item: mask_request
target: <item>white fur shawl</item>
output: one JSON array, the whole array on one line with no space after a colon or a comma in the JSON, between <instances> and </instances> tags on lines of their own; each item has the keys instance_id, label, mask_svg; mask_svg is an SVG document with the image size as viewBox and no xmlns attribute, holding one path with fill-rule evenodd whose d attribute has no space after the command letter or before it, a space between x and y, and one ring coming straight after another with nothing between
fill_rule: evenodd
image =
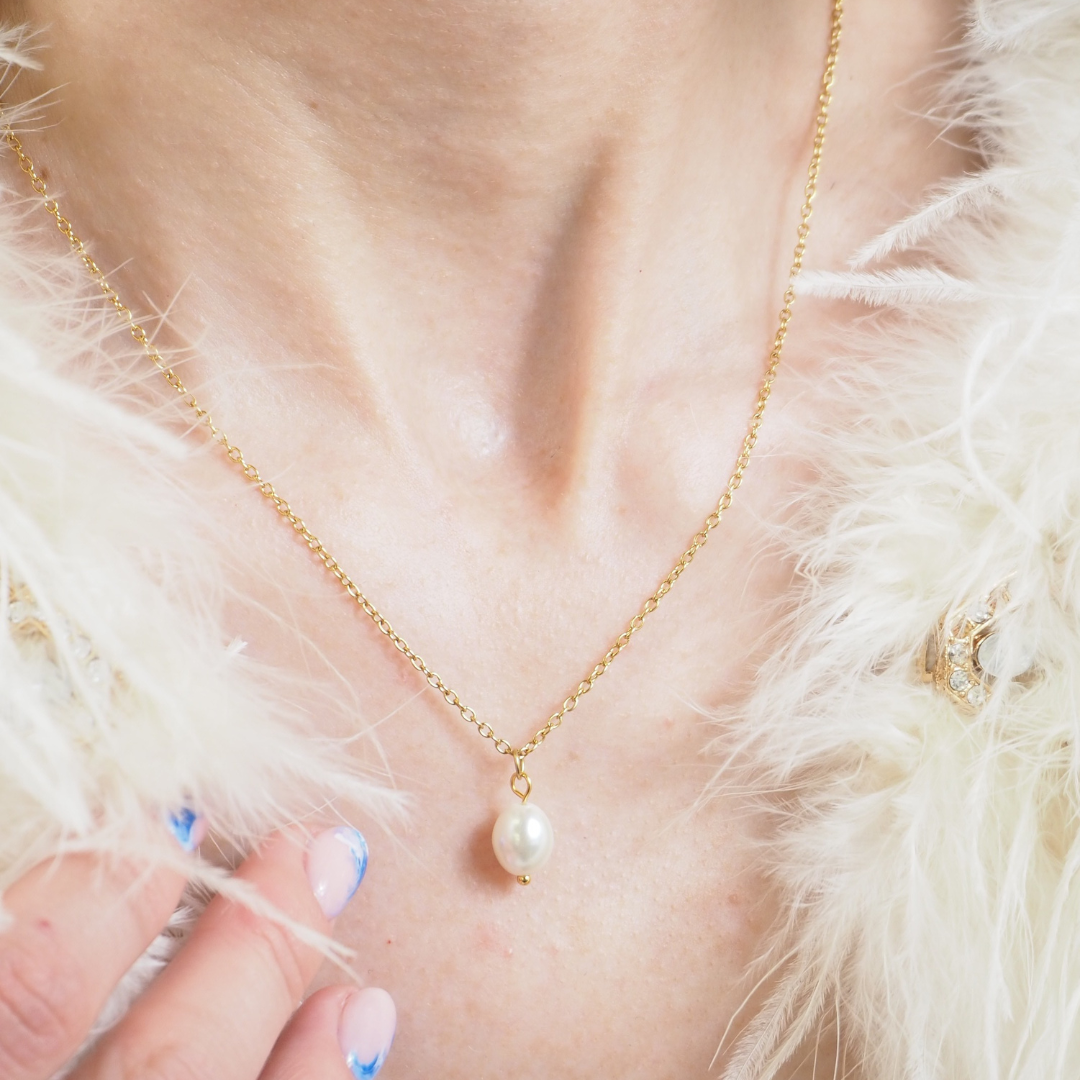
<instances>
[{"instance_id":1,"label":"white fur shawl","mask_svg":"<svg viewBox=\"0 0 1080 1080\"><path fill-rule=\"evenodd\" d=\"M107 852L145 844L145 853L174 861L180 857L161 825L166 816L188 806L203 810L226 841L242 850L268 830L345 799L377 813L393 808L397 797L349 769L349 755L310 728L281 674L259 666L223 634L221 612L226 596L223 554L197 501L173 479L178 458L203 451L155 420L142 387L153 373L25 183L13 190L0 185L0 893L30 865L59 848L90 847ZM13 68L34 63L21 30L0 31L0 60ZM7 110L6 117L16 130L27 120L25 109ZM221 877L206 871L206 883L221 886Z\"/></svg>"},{"instance_id":2,"label":"white fur shawl","mask_svg":"<svg viewBox=\"0 0 1080 1080\"><path fill-rule=\"evenodd\" d=\"M850 273L808 275L801 290L890 306L889 317L854 341L859 363L836 365L828 392L851 423L822 435L828 470L807 495L790 542L802 572L798 607L737 720L756 789L782 793L768 855L787 907L764 968L780 975L779 989L743 1032L729 1073L742 1079L768 1076L818 1025L838 1027L851 1067L860 1063L871 1080L1073 1080L1080 1072L1080 414L1080 2L1056 0L984 0L972 6L964 69L951 89L951 110L976 127L986 168L947 187L862 253ZM935 622L1007 581L1011 600L999 626L1010 656L1035 655L1035 683L999 682L988 705L966 713L916 673ZM888 264L902 250L903 268Z\"/></svg>"},{"instance_id":3,"label":"white fur shawl","mask_svg":"<svg viewBox=\"0 0 1080 1080\"><path fill-rule=\"evenodd\" d=\"M779 977L772 998L732 1039L731 1078L771 1078L797 1045L832 1026L870 1080L1076 1080L1080 1059L1080 511L1080 0L983 0L973 3L963 71L949 91L951 107L978 130L986 168L952 185L877 242L849 273L807 275L802 289L890 307L890 317L858 340L859 367L837 365L826 390L856 423L818 434L832 471L814 484L787 535L800 568L800 602L739 713L724 718L726 753L735 730L740 764L720 770L716 784L751 778L777 822L765 853L787 903L760 971ZM144 816L195 801L238 843L308 811L311 798L384 799L277 703L271 672L261 671L220 632L221 585L212 544L187 496L167 480L180 444L121 406L133 361L71 260L37 238L39 208L0 190L0 889L56 844L152 844ZM1034 653L1038 677L1026 683L999 681L987 706L967 713L917 677L916 665L936 621L1007 581L1010 600L999 625L1007 654ZM79 375L91 367L116 373L106 393ZM7 36L0 52L17 63L18 37Z\"/></svg>"}]
</instances>

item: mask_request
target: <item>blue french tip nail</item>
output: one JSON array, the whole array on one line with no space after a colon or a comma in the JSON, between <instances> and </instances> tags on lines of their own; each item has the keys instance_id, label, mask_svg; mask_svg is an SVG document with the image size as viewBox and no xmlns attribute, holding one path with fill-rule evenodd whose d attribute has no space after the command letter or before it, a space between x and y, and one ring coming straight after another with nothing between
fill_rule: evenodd
<instances>
[{"instance_id":1,"label":"blue french tip nail","mask_svg":"<svg viewBox=\"0 0 1080 1080\"><path fill-rule=\"evenodd\" d=\"M325 830L311 841L306 852L306 870L313 893L327 918L331 919L340 914L357 890L366 873L368 858L368 848L363 836L353 828L340 826Z\"/></svg>"},{"instance_id":2,"label":"blue french tip nail","mask_svg":"<svg viewBox=\"0 0 1080 1080\"><path fill-rule=\"evenodd\" d=\"M393 1043L396 1027L396 1010L392 997L380 988L366 988L354 993L345 1005L339 1021L338 1038L348 1067L355 1080L370 1080L377 1075L384 1063Z\"/></svg>"},{"instance_id":3,"label":"blue french tip nail","mask_svg":"<svg viewBox=\"0 0 1080 1080\"><path fill-rule=\"evenodd\" d=\"M178 811L171 813L167 816L166 823L177 842L185 853L193 853L200 845L206 834L206 820L204 816L186 807Z\"/></svg>"}]
</instances>

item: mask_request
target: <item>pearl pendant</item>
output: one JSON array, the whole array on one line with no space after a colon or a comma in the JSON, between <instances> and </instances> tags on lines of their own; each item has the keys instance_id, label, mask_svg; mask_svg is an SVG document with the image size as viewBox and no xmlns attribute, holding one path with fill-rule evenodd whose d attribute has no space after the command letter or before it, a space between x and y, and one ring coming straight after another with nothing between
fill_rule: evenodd
<instances>
[{"instance_id":1,"label":"pearl pendant","mask_svg":"<svg viewBox=\"0 0 1080 1080\"><path fill-rule=\"evenodd\" d=\"M528 884L532 874L544 866L552 853L554 841L554 832L549 819L542 809L532 804L523 802L502 812L497 819L493 828L492 841L495 855L501 866L509 873L517 877L521 884Z\"/></svg>"}]
</instances>

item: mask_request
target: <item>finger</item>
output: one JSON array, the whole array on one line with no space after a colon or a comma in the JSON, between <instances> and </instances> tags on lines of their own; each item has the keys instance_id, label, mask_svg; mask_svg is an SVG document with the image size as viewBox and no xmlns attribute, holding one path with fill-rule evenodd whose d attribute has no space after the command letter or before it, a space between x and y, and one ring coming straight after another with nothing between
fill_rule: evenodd
<instances>
[{"instance_id":1,"label":"finger","mask_svg":"<svg viewBox=\"0 0 1080 1080\"><path fill-rule=\"evenodd\" d=\"M250 1080L261 1071L277 1038L323 958L284 927L223 896L217 896L196 925L186 946L76 1074L79 1080L99 1080L119 1076L168 1076L212 1077L216 1080ZM329 933L329 918L358 886L366 859L366 846L356 830L336 828L316 838L306 865L305 853L295 837L278 834L238 869L237 877L253 885L280 913L317 932ZM322 894L325 911L316 896Z\"/></svg>"},{"instance_id":2,"label":"finger","mask_svg":"<svg viewBox=\"0 0 1080 1080\"><path fill-rule=\"evenodd\" d=\"M184 888L184 876L170 870L149 871L130 862L108 861L90 854L69 855L38 866L6 892L3 905L14 920L0 937L0 1075L7 1080L35 1080L52 1075L82 1044L113 988L151 942L174 910Z\"/></svg>"},{"instance_id":3,"label":"finger","mask_svg":"<svg viewBox=\"0 0 1080 1080\"><path fill-rule=\"evenodd\" d=\"M346 987L329 987L315 994L306 1001L283 1032L259 1080L367 1080L378 1073L386 1059L393 1041L396 1025L396 1010L391 996L378 988L357 989Z\"/></svg>"}]
</instances>

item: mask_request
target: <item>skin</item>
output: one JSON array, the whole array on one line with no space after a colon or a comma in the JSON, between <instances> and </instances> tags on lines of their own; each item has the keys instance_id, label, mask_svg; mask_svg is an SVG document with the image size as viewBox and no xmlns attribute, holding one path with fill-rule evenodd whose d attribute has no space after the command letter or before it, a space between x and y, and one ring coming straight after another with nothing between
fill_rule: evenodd
<instances>
[{"instance_id":1,"label":"skin","mask_svg":"<svg viewBox=\"0 0 1080 1080\"><path fill-rule=\"evenodd\" d=\"M354 0L311 6L272 0L228 0L214 5L27 0L24 14L47 28L46 73L20 80L21 94L60 84L47 128L26 142L122 295L170 314L161 341L186 350L184 377L417 649L499 733L520 744L590 668L670 567L722 490L752 409L790 260L829 16L825 0L444 0L440 4ZM573 1078L705 1075L776 905L752 854L762 826L731 796L689 814L717 763L701 750L724 730L703 719L739 700L782 604L791 569L763 541L764 529L812 470L791 433L815 415L814 377L852 311L800 300L780 382L745 486L719 533L641 635L528 768L558 836L553 863L525 890L496 866L488 842L493 815L509 803L509 766L432 695L220 460L202 457L187 468L243 558L231 621L256 654L303 677L307 701L329 732L365 732L353 751L412 797L411 826L388 832L355 817L372 842L372 872L337 933L358 950L360 979L391 989L399 1007L399 1038L383 1076ZM917 115L927 102L926 71L955 36L957 0L861 0L850 5L809 264L834 268L938 181L967 167L967 151Z\"/></svg>"},{"instance_id":2,"label":"skin","mask_svg":"<svg viewBox=\"0 0 1080 1080\"><path fill-rule=\"evenodd\" d=\"M184 949L156 982L71 1074L72 1080L212 1076L218 1080L349 1080L336 1036L336 1023L352 989L332 986L312 996L294 1014L295 1004L318 967L320 956L289 934L219 896L207 908ZM73 856L37 867L4 894L4 906L13 923L0 940L0 1069L6 1080L47 1080L78 1049L113 985L153 939L181 897L183 878L169 870L150 873L134 864L101 863L91 856ZM309 887L298 837L276 835L243 863L236 876L257 888L285 914L322 935L332 931Z\"/></svg>"}]
</instances>

